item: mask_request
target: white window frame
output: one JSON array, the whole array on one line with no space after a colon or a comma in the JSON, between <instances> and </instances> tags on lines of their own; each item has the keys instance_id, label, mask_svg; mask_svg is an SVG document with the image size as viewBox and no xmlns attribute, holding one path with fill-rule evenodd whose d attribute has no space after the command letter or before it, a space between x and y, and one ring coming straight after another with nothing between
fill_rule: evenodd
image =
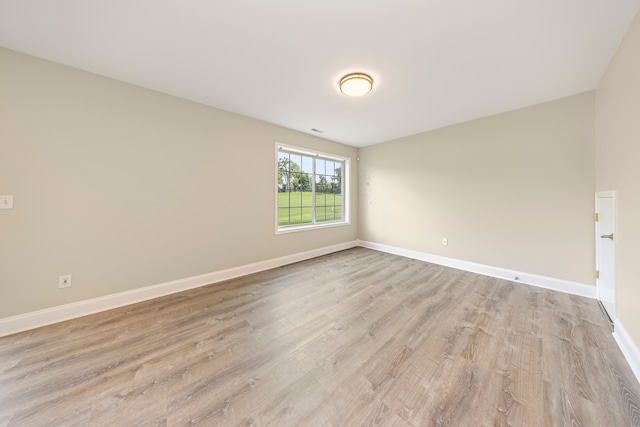
<instances>
[{"instance_id":1,"label":"white window frame","mask_svg":"<svg viewBox=\"0 0 640 427\"><path fill-rule=\"evenodd\" d=\"M276 142L275 147L275 173L274 184L275 196L275 230L276 234L280 234L326 228L350 225L350 164L351 160L350 158L328 153L311 150L307 148L303 148ZM278 206L279 202L278 186L279 170L278 172L279 153L282 151L329 160L344 162L344 169L342 172L342 202L343 220L335 221L279 226ZM313 191L312 201L315 212L315 173L312 182Z\"/></svg>"}]
</instances>

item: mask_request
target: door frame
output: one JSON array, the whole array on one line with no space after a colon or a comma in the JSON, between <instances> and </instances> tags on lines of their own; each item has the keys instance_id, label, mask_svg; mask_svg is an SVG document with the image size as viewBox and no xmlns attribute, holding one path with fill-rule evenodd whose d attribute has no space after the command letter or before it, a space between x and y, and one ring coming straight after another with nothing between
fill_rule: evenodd
<instances>
[{"instance_id":1,"label":"door frame","mask_svg":"<svg viewBox=\"0 0 640 427\"><path fill-rule=\"evenodd\" d=\"M614 313L609 313L605 312L612 322L612 327L616 320L617 314L616 281L615 256L615 249L616 243L615 236L617 208L617 190L610 190L608 191L600 191L595 193L595 213L598 214L598 198L612 198L613 207L612 230L614 236L612 253L613 257L613 270L612 274L613 278L614 295L614 299L613 303ZM600 271L599 249L601 240L599 230L599 225L598 221L595 221L595 259L596 271ZM601 295L601 287L599 278L596 275L596 297L603 309ZM612 314L614 318L610 318Z\"/></svg>"}]
</instances>

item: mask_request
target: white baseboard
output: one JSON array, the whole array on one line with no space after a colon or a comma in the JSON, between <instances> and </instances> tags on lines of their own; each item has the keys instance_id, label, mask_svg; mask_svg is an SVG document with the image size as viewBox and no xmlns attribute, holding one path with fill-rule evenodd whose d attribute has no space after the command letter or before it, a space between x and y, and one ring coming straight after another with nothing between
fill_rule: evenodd
<instances>
[{"instance_id":1,"label":"white baseboard","mask_svg":"<svg viewBox=\"0 0 640 427\"><path fill-rule=\"evenodd\" d=\"M104 311L207 285L286 265L358 246L357 240L344 243L246 265L146 287L63 305L15 316L0 319L0 337Z\"/></svg>"},{"instance_id":2,"label":"white baseboard","mask_svg":"<svg viewBox=\"0 0 640 427\"><path fill-rule=\"evenodd\" d=\"M358 245L363 247L427 262L484 275L526 284L538 287L595 299L596 297L596 290L595 286L543 276L512 270L464 261L460 260L396 247L382 244L359 240Z\"/></svg>"},{"instance_id":3,"label":"white baseboard","mask_svg":"<svg viewBox=\"0 0 640 427\"><path fill-rule=\"evenodd\" d=\"M628 333L618 318L614 323L614 331L613 335L618 345L636 377L639 383L640 381L640 351L633 341Z\"/></svg>"}]
</instances>

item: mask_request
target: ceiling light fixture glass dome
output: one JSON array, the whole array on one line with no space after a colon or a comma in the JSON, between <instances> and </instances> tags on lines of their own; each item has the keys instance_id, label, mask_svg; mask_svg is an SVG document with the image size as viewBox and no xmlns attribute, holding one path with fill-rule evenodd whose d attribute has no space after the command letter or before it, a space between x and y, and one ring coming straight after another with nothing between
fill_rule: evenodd
<instances>
[{"instance_id":1,"label":"ceiling light fixture glass dome","mask_svg":"<svg viewBox=\"0 0 640 427\"><path fill-rule=\"evenodd\" d=\"M341 92L346 95L355 97L368 94L372 90L373 84L373 79L369 75L362 73L351 73L341 78L340 83L339 83Z\"/></svg>"}]
</instances>

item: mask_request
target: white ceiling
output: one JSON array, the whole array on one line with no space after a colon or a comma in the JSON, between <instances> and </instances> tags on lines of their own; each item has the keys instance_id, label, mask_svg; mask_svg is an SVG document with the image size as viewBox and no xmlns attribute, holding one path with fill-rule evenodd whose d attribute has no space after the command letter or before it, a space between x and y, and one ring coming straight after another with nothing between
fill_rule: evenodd
<instances>
[{"instance_id":1,"label":"white ceiling","mask_svg":"<svg viewBox=\"0 0 640 427\"><path fill-rule=\"evenodd\" d=\"M354 146L365 146L594 89L640 5L640 0L182 0L0 0L0 46L308 133L314 128L324 131L322 137ZM339 93L338 80L342 75L356 71L369 73L374 78L374 90L363 98L349 98Z\"/></svg>"}]
</instances>

